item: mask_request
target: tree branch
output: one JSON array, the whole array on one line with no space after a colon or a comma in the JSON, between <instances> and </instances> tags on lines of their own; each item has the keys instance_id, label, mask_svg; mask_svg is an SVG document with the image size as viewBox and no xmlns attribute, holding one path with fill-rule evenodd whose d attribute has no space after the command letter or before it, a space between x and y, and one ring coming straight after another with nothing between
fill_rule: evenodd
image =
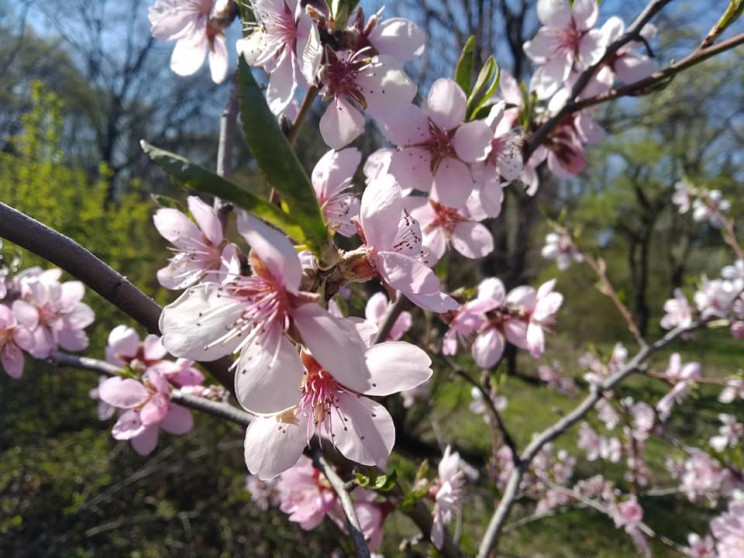
<instances>
[{"instance_id":1,"label":"tree branch","mask_svg":"<svg viewBox=\"0 0 744 558\"><path fill-rule=\"evenodd\" d=\"M350 534L355 547L355 556L358 558L370 558L370 552L365 539L356 514L351 497L345 487L343 481L325 459L320 448L316 447L312 454L313 464L328 480L331 485L338 496L345 516Z\"/></svg>"},{"instance_id":2,"label":"tree branch","mask_svg":"<svg viewBox=\"0 0 744 558\"><path fill-rule=\"evenodd\" d=\"M158 304L124 277L75 241L5 204L0 201L0 237L28 250L58 266L75 277L140 324L152 333L159 334L159 319L162 309ZM234 388L232 375L229 371L229 358L224 358L214 362L200 363L225 387L232 392Z\"/></svg>"},{"instance_id":3,"label":"tree branch","mask_svg":"<svg viewBox=\"0 0 744 558\"><path fill-rule=\"evenodd\" d=\"M492 549L496 544L505 522L515 502L522 478L530 464L545 445L564 433L574 424L586 416L596 405L605 393L623 381L633 373L641 369L642 364L656 352L684 333L704 326L706 321L699 321L686 326L676 328L652 344L641 347L638 353L620 370L606 379L601 385L592 385L592 392L577 407L554 424L533 438L531 442L521 455L519 467L514 467L510 475L501 500L491 519L478 551L478 558L487 558Z\"/></svg>"}]
</instances>

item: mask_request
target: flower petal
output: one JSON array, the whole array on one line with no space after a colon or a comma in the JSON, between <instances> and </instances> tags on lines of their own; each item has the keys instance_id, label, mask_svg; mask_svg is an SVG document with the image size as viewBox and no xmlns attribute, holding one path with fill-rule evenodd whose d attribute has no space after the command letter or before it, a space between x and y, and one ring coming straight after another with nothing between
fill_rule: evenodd
<instances>
[{"instance_id":1,"label":"flower petal","mask_svg":"<svg viewBox=\"0 0 744 558\"><path fill-rule=\"evenodd\" d=\"M149 397L149 393L142 383L134 379L124 379L118 376L109 378L100 384L98 388L98 397L108 404L120 408L132 408L142 403Z\"/></svg>"},{"instance_id":2,"label":"flower petal","mask_svg":"<svg viewBox=\"0 0 744 558\"><path fill-rule=\"evenodd\" d=\"M274 417L258 417L247 427L244 445L244 453L246 465L250 473L257 475L262 480L267 480L275 477L295 465L302 456L302 452L307 443L307 432L304 420L300 417L300 424L282 424Z\"/></svg>"},{"instance_id":3,"label":"flower petal","mask_svg":"<svg viewBox=\"0 0 744 558\"><path fill-rule=\"evenodd\" d=\"M347 458L360 464L384 467L394 445L395 439L395 429L393 421L387 410L381 405L367 398L341 392L338 396L338 410L331 413L331 424L332 440L337 449Z\"/></svg>"},{"instance_id":4,"label":"flower petal","mask_svg":"<svg viewBox=\"0 0 744 558\"><path fill-rule=\"evenodd\" d=\"M429 380L432 376L431 361L425 351L409 343L398 341L388 341L370 347L365 354L365 359L371 375L372 387L363 392L367 395L378 396L385 396L419 386Z\"/></svg>"}]
</instances>

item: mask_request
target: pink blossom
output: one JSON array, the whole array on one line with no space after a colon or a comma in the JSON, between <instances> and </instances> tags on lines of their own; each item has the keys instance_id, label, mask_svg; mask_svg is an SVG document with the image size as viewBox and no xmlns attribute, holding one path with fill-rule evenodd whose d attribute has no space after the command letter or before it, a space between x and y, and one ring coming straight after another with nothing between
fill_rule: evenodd
<instances>
[{"instance_id":1,"label":"pink blossom","mask_svg":"<svg viewBox=\"0 0 744 558\"><path fill-rule=\"evenodd\" d=\"M642 80L655 72L655 65L652 59L646 54L633 53L632 51L644 47L644 43L640 41L631 41L616 51L607 63L617 75L624 84L630 84ZM626 31L624 22L616 15L608 19L601 28L603 44L609 45L623 36ZM651 24L647 24L641 29L640 36L648 43L656 33L656 27Z\"/></svg>"},{"instance_id":2,"label":"pink blossom","mask_svg":"<svg viewBox=\"0 0 744 558\"><path fill-rule=\"evenodd\" d=\"M642 441L646 439L653 428L656 416L653 408L645 402L638 402L630 405L626 405L631 415L633 428L632 432L634 439Z\"/></svg>"},{"instance_id":3,"label":"pink blossom","mask_svg":"<svg viewBox=\"0 0 744 558\"><path fill-rule=\"evenodd\" d=\"M695 533L690 533L688 536L688 546L685 550L685 555L691 558L717 558L715 547L715 543L713 539L710 535L707 535L703 538Z\"/></svg>"},{"instance_id":4,"label":"pink blossom","mask_svg":"<svg viewBox=\"0 0 744 558\"><path fill-rule=\"evenodd\" d=\"M195 284L210 272L225 268L225 261L227 255L226 244L223 234L223 227L213 208L194 196L189 196L188 201L189 209L195 220L196 224L177 209L161 208L155 213L153 220L158 232L174 246L175 254L170 260L168 266L158 271L158 281L164 287L170 289L184 289Z\"/></svg>"},{"instance_id":5,"label":"pink blossom","mask_svg":"<svg viewBox=\"0 0 744 558\"><path fill-rule=\"evenodd\" d=\"M673 477L679 479L681 490L692 503L705 498L711 505L715 505L720 495L730 494L737 483L730 470L724 467L719 461L703 451L692 447L689 451L689 457L681 463L670 460L666 464Z\"/></svg>"},{"instance_id":6,"label":"pink blossom","mask_svg":"<svg viewBox=\"0 0 744 558\"><path fill-rule=\"evenodd\" d=\"M692 310L686 297L680 289L675 289L674 294L674 298L667 300L664 305L665 314L661 321L661 326L666 329L672 329L678 327L686 327L692 323Z\"/></svg>"},{"instance_id":7,"label":"pink blossom","mask_svg":"<svg viewBox=\"0 0 744 558\"><path fill-rule=\"evenodd\" d=\"M671 198L672 203L679 206L679 212L682 214L686 213L690 208L696 192L694 188L685 181L678 181L674 186L675 190Z\"/></svg>"},{"instance_id":8,"label":"pink blossom","mask_svg":"<svg viewBox=\"0 0 744 558\"><path fill-rule=\"evenodd\" d=\"M328 151L318 162L312 171L312 182L317 198L330 229L348 237L356 233L356 228L352 221L359 214L359 199L352 193L347 191L353 186L352 179L361 160L361 154L356 148L350 148L339 151Z\"/></svg>"},{"instance_id":9,"label":"pink blossom","mask_svg":"<svg viewBox=\"0 0 744 558\"><path fill-rule=\"evenodd\" d=\"M450 523L459 512L462 504L462 495L465 477L460 465L460 457L458 452L451 452L451 447L447 446L438 467L438 478L436 483L430 490L434 497L435 501L431 534L431 540L436 548L441 549L444 541L444 526Z\"/></svg>"},{"instance_id":10,"label":"pink blossom","mask_svg":"<svg viewBox=\"0 0 744 558\"><path fill-rule=\"evenodd\" d=\"M492 421L492 414L485 401L481 390L474 386L471 390L471 396L473 400L469 405L469 409L471 413L482 415L485 422L489 425ZM493 394L491 396L491 401L495 409L500 412L507 408L508 402L507 398L504 396Z\"/></svg>"},{"instance_id":11,"label":"pink blossom","mask_svg":"<svg viewBox=\"0 0 744 558\"><path fill-rule=\"evenodd\" d=\"M320 77L324 98L332 100L320 120L320 131L325 142L334 149L340 149L358 137L364 131L364 118L360 110L364 110L375 119L383 119L400 111L413 100L417 89L393 57L381 55L373 57L369 49L336 51L326 48L325 52L326 58Z\"/></svg>"},{"instance_id":12,"label":"pink blossom","mask_svg":"<svg viewBox=\"0 0 744 558\"><path fill-rule=\"evenodd\" d=\"M364 345L356 332L316 304L317 295L300 291L302 268L294 248L284 235L245 213L239 213L238 230L252 248L251 263L254 274L250 276L235 275L223 283L204 283L190 288L177 300L164 308L160 323L163 344L171 354L198 361L211 361L235 352L241 352L236 365L235 383L238 400L245 408L255 413L275 413L296 404L295 389L301 382L303 369L296 346L287 333L291 330L298 333L303 342L323 365L352 389L363 390L368 387L364 358Z\"/></svg>"},{"instance_id":13,"label":"pink blossom","mask_svg":"<svg viewBox=\"0 0 744 558\"><path fill-rule=\"evenodd\" d=\"M332 512L337 505L337 494L320 471L314 468L311 459L302 455L296 465L282 473L279 479L280 510L289 515L289 520L300 524L301 528L305 530L311 530L318 526L324 517Z\"/></svg>"},{"instance_id":14,"label":"pink blossom","mask_svg":"<svg viewBox=\"0 0 744 558\"><path fill-rule=\"evenodd\" d=\"M317 29L303 8L299 0L252 0L252 6L256 22L248 28L249 34L235 44L237 49L249 65L264 68L269 75L267 98L269 106L274 114L281 114L292 102L298 85L307 85L314 80L319 67L322 53Z\"/></svg>"},{"instance_id":15,"label":"pink blossom","mask_svg":"<svg viewBox=\"0 0 744 558\"><path fill-rule=\"evenodd\" d=\"M363 10L358 8L348 25L353 28L359 33L359 43L356 48L362 48L366 46L371 46L377 54L391 56L395 58L398 63L402 64L422 55L425 48L425 37L422 31L411 20L396 17L383 20L378 19L381 11L371 16L365 24Z\"/></svg>"},{"instance_id":16,"label":"pink blossom","mask_svg":"<svg viewBox=\"0 0 744 558\"><path fill-rule=\"evenodd\" d=\"M665 421L670 416L671 409L675 402L680 403L689 395L690 387L695 380L701 378L701 371L700 364L695 362L682 365L680 354L674 353L670 358L669 366L664 375L667 380L672 384L672 390L661 399L657 404L656 408L659 414L660 420Z\"/></svg>"},{"instance_id":17,"label":"pink blossom","mask_svg":"<svg viewBox=\"0 0 744 558\"><path fill-rule=\"evenodd\" d=\"M228 58L223 27L212 20L213 16L221 16L214 11L221 8L221 3L210 0L158 0L156 4L149 8L148 16L152 29L152 34L156 39L166 41L177 41L171 57L171 70L182 77L196 73L202 65L206 54L209 53L209 63L212 80L216 83L222 82L228 74Z\"/></svg>"},{"instance_id":18,"label":"pink blossom","mask_svg":"<svg viewBox=\"0 0 744 558\"><path fill-rule=\"evenodd\" d=\"M134 329L120 324L112 330L108 337L108 342L105 352L107 362L120 367L128 366L137 373L142 374L152 366L162 361L167 352L159 337L150 333L141 343L139 335Z\"/></svg>"},{"instance_id":19,"label":"pink blossom","mask_svg":"<svg viewBox=\"0 0 744 558\"><path fill-rule=\"evenodd\" d=\"M83 329L94 321L94 314L89 306L81 302L84 295L84 285L78 281L58 282L62 271L56 268L45 271L26 270L27 273L19 274L18 278L23 299L13 303L13 312L25 323L37 323L32 331L34 338L34 346L29 351L35 358L46 358L58 345L69 351L77 351L87 348L89 341Z\"/></svg>"},{"instance_id":20,"label":"pink blossom","mask_svg":"<svg viewBox=\"0 0 744 558\"><path fill-rule=\"evenodd\" d=\"M540 65L533 75L531 86L537 93L539 98L546 98L552 95L562 83L568 79L572 69L583 70L598 62L604 53L605 46L602 32L592 28L598 19L598 7L594 0L575 0L571 7L566 0L539 0L537 6L538 18L543 25L532 40L524 43L524 51L535 63Z\"/></svg>"},{"instance_id":21,"label":"pink blossom","mask_svg":"<svg viewBox=\"0 0 744 558\"><path fill-rule=\"evenodd\" d=\"M0 363L7 374L13 378L18 379L22 376L25 361L23 351L31 351L34 346L34 338L31 331L35 326L33 314L25 314L16 315L12 309L0 303Z\"/></svg>"},{"instance_id":22,"label":"pink blossom","mask_svg":"<svg viewBox=\"0 0 744 558\"><path fill-rule=\"evenodd\" d=\"M718 398L721 403L731 403L737 398L744 399L744 380L736 378L726 380L725 386Z\"/></svg>"},{"instance_id":23,"label":"pink blossom","mask_svg":"<svg viewBox=\"0 0 744 558\"><path fill-rule=\"evenodd\" d=\"M723 225L723 215L729 211L731 206L730 201L723 199L722 193L718 190L702 191L702 195L693 201L693 220L700 222L708 221L709 225L715 228L721 228Z\"/></svg>"},{"instance_id":24,"label":"pink blossom","mask_svg":"<svg viewBox=\"0 0 744 558\"><path fill-rule=\"evenodd\" d=\"M313 435L327 439L348 459L362 464L384 466L394 444L395 430L392 419L384 406L362 395L382 396L410 389L427 381L431 376L430 359L421 349L401 341L388 341L369 347L365 354L366 365L370 372L371 386L363 391L353 390L333 376L310 353L302 352L302 361L306 369L300 385L299 403L295 395L295 404L281 413L255 419L247 429L245 441L245 459L248 470L263 479L275 477L295 464ZM296 392L286 386L285 391Z\"/></svg>"},{"instance_id":25,"label":"pink blossom","mask_svg":"<svg viewBox=\"0 0 744 558\"><path fill-rule=\"evenodd\" d=\"M730 503L727 511L712 521L710 526L712 534L716 540L717 558L741 558L744 547L744 502L739 501Z\"/></svg>"},{"instance_id":26,"label":"pink blossom","mask_svg":"<svg viewBox=\"0 0 744 558\"><path fill-rule=\"evenodd\" d=\"M744 436L744 424L738 422L735 416L721 413L718 417L722 425L719 429L719 435L710 438L709 443L714 450L718 452L722 452L727 448L736 446Z\"/></svg>"},{"instance_id":27,"label":"pink blossom","mask_svg":"<svg viewBox=\"0 0 744 558\"><path fill-rule=\"evenodd\" d=\"M400 184L422 191L429 192L434 200L450 207L462 208L475 186L467 164L485 157L493 132L484 121L464 122L466 114L466 95L453 80L441 78L433 84L423 108L410 105L385 121L383 132L390 141L399 146L400 150L393 154L389 170Z\"/></svg>"},{"instance_id":28,"label":"pink blossom","mask_svg":"<svg viewBox=\"0 0 744 558\"><path fill-rule=\"evenodd\" d=\"M381 292L377 292L369 298L365 307L365 320L379 326L385 315L388 305L388 299L385 294ZM390 332L388 339L392 341L397 341L409 330L412 325L412 317L409 311L403 311L398 317Z\"/></svg>"},{"instance_id":29,"label":"pink blossom","mask_svg":"<svg viewBox=\"0 0 744 558\"><path fill-rule=\"evenodd\" d=\"M575 382L572 378L565 376L563 368L558 361L554 361L551 365L540 365L538 368L538 375L541 381L545 382L553 389L565 395L574 396L579 393L579 389Z\"/></svg>"},{"instance_id":30,"label":"pink blossom","mask_svg":"<svg viewBox=\"0 0 744 558\"><path fill-rule=\"evenodd\" d=\"M436 312L444 312L458 307L456 301L440 291L440 281L429 267L421 261L422 237L419 224L405 210L399 186L391 175L384 175L369 183L362 197L360 213L360 231L368 261L385 285L400 291L415 304L422 308Z\"/></svg>"},{"instance_id":31,"label":"pink blossom","mask_svg":"<svg viewBox=\"0 0 744 558\"><path fill-rule=\"evenodd\" d=\"M523 316L523 320L509 320L504 326L507 337L513 343L522 348L528 349L532 358L539 358L544 353L544 330L551 330L555 322L555 316L563 301L563 296L559 293L553 291L556 280L554 279L542 284L536 293L532 287L517 287L508 294L505 301L506 305Z\"/></svg>"},{"instance_id":32,"label":"pink blossom","mask_svg":"<svg viewBox=\"0 0 744 558\"><path fill-rule=\"evenodd\" d=\"M583 262L583 254L576 248L568 234L551 232L545 238L545 245L542 249L541 253L543 258L555 260L559 270L563 271L569 268L572 260L578 262Z\"/></svg>"},{"instance_id":33,"label":"pink blossom","mask_svg":"<svg viewBox=\"0 0 744 558\"><path fill-rule=\"evenodd\" d=\"M155 371L151 370L143 375L142 382L129 378L112 377L99 385L98 394L101 400L109 405L126 410L120 416L112 431L114 438L118 440L129 440L135 450L142 455L147 455L153 451L157 443L159 427L172 434L184 434L193 428L193 418L188 410L170 402L170 386L165 378Z\"/></svg>"},{"instance_id":34,"label":"pink blossom","mask_svg":"<svg viewBox=\"0 0 744 558\"><path fill-rule=\"evenodd\" d=\"M448 245L452 246L456 251L466 258L475 259L483 258L493 251L493 237L487 227L477 221L467 209L455 209L425 198L409 198L411 216L420 223L423 236L423 245L430 253L432 257L430 261L432 264L440 260L444 254Z\"/></svg>"},{"instance_id":35,"label":"pink blossom","mask_svg":"<svg viewBox=\"0 0 744 558\"><path fill-rule=\"evenodd\" d=\"M281 502L281 495L279 490L281 479L278 477L264 481L253 475L247 475L246 482L246 488L249 492L252 500L263 512L273 507L278 507Z\"/></svg>"}]
</instances>

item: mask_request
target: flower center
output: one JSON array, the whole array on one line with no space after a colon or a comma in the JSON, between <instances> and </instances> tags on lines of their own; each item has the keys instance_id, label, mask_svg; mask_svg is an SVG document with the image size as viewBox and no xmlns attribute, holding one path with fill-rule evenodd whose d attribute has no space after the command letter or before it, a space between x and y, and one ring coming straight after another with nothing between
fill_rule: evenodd
<instances>
[{"instance_id":1,"label":"flower center","mask_svg":"<svg viewBox=\"0 0 744 558\"><path fill-rule=\"evenodd\" d=\"M452 234L459 223L465 220L463 216L455 209L450 207L444 206L430 199L430 203L436 212L435 218L427 225L427 229L440 228L444 230L448 235Z\"/></svg>"},{"instance_id":2,"label":"flower center","mask_svg":"<svg viewBox=\"0 0 744 558\"><path fill-rule=\"evenodd\" d=\"M372 61L366 54L367 48L356 52L349 51L335 52L328 47L325 52L326 56L326 64L322 73L322 81L326 87L325 98L336 97L346 97L361 109L365 109L367 104L360 87L356 81L360 74L372 66Z\"/></svg>"}]
</instances>

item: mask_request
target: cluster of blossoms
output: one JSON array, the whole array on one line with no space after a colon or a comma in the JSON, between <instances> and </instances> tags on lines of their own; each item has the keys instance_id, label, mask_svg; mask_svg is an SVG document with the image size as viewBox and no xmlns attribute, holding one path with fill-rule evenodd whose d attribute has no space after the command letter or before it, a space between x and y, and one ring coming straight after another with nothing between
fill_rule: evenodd
<instances>
[{"instance_id":1,"label":"cluster of blossoms","mask_svg":"<svg viewBox=\"0 0 744 558\"><path fill-rule=\"evenodd\" d=\"M485 368L490 368L500 361L507 341L529 352L533 358L541 358L545 347L545 330L551 330L555 322L555 316L563 301L562 295L553 291L555 280L547 281L537 290L528 286L520 286L507 293L502 281L495 278L487 278L479 284L476 298L462 305L449 319L449 329L443 339L442 352L446 355L456 354L458 340L465 342L474 336L472 343L472 356L478 366Z\"/></svg>"},{"instance_id":2,"label":"cluster of blossoms","mask_svg":"<svg viewBox=\"0 0 744 558\"><path fill-rule=\"evenodd\" d=\"M696 320L708 320L721 319L729 321L732 337L739 339L744 338L744 260L736 260L735 264L724 267L721 271L721 279L709 279L704 276L693 296L694 305L691 305L681 288L674 291L674 297L666 301L664 305L665 314L662 318L661 325L666 329L691 326Z\"/></svg>"},{"instance_id":3,"label":"cluster of blossoms","mask_svg":"<svg viewBox=\"0 0 744 558\"><path fill-rule=\"evenodd\" d=\"M715 189L711 190L704 188L696 188L685 181L680 181L675 184L675 190L671 199L674 204L678 206L680 214L687 213L692 207L692 217L694 221L707 223L714 228L721 228L732 203L723 198L721 191Z\"/></svg>"},{"instance_id":4,"label":"cluster of blossoms","mask_svg":"<svg viewBox=\"0 0 744 558\"><path fill-rule=\"evenodd\" d=\"M171 394L174 389L201 396L207 394L207 388L201 385L204 380L203 374L193 366L193 361L179 358L175 361L165 360L166 352L159 337L151 334L141 341L136 331L126 326L117 326L110 332L106 349L106 361L122 370L122 375L102 380L96 389L91 392L91 396L99 399L99 419L111 418L117 408L122 410L112 431L113 437L118 440L128 440L137 453L147 456L156 448L160 428L171 434L185 434L193 428L193 418L187 409L171 402Z\"/></svg>"},{"instance_id":5,"label":"cluster of blossoms","mask_svg":"<svg viewBox=\"0 0 744 558\"><path fill-rule=\"evenodd\" d=\"M572 261L581 262L585 259L583 255L574 244L569 234L563 230L559 232L552 232L546 235L545 242L541 252L543 258L556 261L557 266L559 270L564 271L570 267Z\"/></svg>"},{"instance_id":6,"label":"cluster of blossoms","mask_svg":"<svg viewBox=\"0 0 744 558\"><path fill-rule=\"evenodd\" d=\"M60 347L69 351L79 351L88 347L88 338L84 329L94 321L94 314L90 307L82 302L84 291L83 283L76 281L60 282L62 272L58 269L44 270L34 266L13 275L0 258L0 367L12 378L21 378L25 362L24 352L39 360L47 358Z\"/></svg>"}]
</instances>

